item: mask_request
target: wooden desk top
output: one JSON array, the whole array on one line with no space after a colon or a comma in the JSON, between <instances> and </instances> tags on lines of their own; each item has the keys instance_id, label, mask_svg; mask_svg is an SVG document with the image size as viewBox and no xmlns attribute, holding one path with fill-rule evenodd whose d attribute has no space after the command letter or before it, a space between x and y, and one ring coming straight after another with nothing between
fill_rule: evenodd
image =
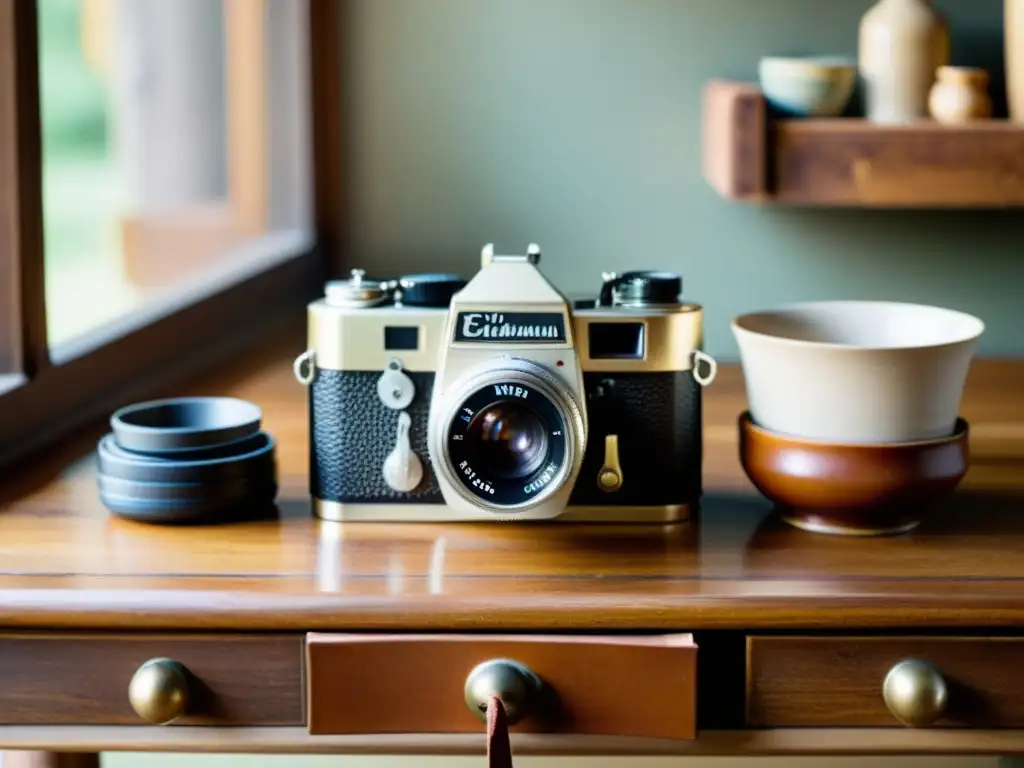
<instances>
[{"instance_id":1,"label":"wooden desk top","mask_svg":"<svg viewBox=\"0 0 1024 768\"><path fill-rule=\"evenodd\" d=\"M958 495L910 535L866 540L835 538L796 531L775 520L767 503L752 490L737 462L736 416L745 408L740 370L725 365L705 397L705 502L700 522L661 529L552 525L390 525L325 523L311 518L307 493L306 391L292 378L291 362L302 343L277 343L235 372L196 383L189 394L234 394L262 405L266 428L279 440L280 520L203 528L156 527L114 519L97 500L92 450L105 425L5 478L0 499L0 627L295 630L360 629L548 629L980 627L1024 627L1024 363L975 362L962 412L972 425L973 466Z\"/></svg>"}]
</instances>

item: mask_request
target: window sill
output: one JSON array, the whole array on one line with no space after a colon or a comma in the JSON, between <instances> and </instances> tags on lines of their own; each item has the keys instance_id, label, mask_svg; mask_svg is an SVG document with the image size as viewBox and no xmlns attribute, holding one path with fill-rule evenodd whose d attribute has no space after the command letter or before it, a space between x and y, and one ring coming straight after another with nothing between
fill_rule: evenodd
<instances>
[{"instance_id":1,"label":"window sill","mask_svg":"<svg viewBox=\"0 0 1024 768\"><path fill-rule=\"evenodd\" d=\"M322 291L323 262L305 233L285 233L256 240L240 254L201 274L202 279L148 303L143 311L60 346L50 354L54 364L28 379L21 376L0 376L0 467L14 463L51 444L84 425L101 418L128 402L171 395L181 383L216 366L227 358L252 347L280 327L301 320L306 303Z\"/></svg>"},{"instance_id":2,"label":"window sill","mask_svg":"<svg viewBox=\"0 0 1024 768\"><path fill-rule=\"evenodd\" d=\"M258 238L224 255L193 278L177 285L163 294L147 299L145 305L116 320L104 324L86 333L55 346L50 352L51 363L61 365L171 316L193 304L210 298L255 276L291 261L307 257L315 245L309 233L301 230L292 230L272 233Z\"/></svg>"},{"instance_id":3,"label":"window sill","mask_svg":"<svg viewBox=\"0 0 1024 768\"><path fill-rule=\"evenodd\" d=\"M0 397L25 385L28 381L27 377L22 374L0 374Z\"/></svg>"}]
</instances>

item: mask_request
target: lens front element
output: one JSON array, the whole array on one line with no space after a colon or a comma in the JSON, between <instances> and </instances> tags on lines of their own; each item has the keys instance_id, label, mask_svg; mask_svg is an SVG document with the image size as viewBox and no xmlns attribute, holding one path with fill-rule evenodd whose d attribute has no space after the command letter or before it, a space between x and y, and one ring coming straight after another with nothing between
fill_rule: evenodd
<instances>
[{"instance_id":1,"label":"lens front element","mask_svg":"<svg viewBox=\"0 0 1024 768\"><path fill-rule=\"evenodd\" d=\"M496 507L517 507L534 503L557 489L565 481L568 453L566 442L567 417L545 392L522 379L491 382L476 389L460 403L449 423L446 438L447 457L451 470L461 485L479 500Z\"/></svg>"},{"instance_id":2,"label":"lens front element","mask_svg":"<svg viewBox=\"0 0 1024 768\"><path fill-rule=\"evenodd\" d=\"M525 403L507 400L496 402L475 415L465 431L466 449L479 458L480 469L500 479L522 479L534 473L547 458L548 448L547 430L540 417Z\"/></svg>"}]
</instances>

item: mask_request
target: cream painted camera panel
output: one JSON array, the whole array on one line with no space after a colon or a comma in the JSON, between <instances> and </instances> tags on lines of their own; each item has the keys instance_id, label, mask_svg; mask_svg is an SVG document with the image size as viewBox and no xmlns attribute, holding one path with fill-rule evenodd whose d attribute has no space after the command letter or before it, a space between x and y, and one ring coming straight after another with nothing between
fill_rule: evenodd
<instances>
[{"instance_id":1,"label":"cream painted camera panel","mask_svg":"<svg viewBox=\"0 0 1024 768\"><path fill-rule=\"evenodd\" d=\"M384 371L392 358L399 358L405 371L435 372L439 363L438 351L444 347L444 336L447 330L448 309L394 307L354 308L332 306L322 299L310 305L308 315L308 336L309 348L316 351L316 367L331 370ZM390 350L385 347L384 338L388 327L395 328L416 328L418 345L416 350Z\"/></svg>"},{"instance_id":2,"label":"cream painted camera panel","mask_svg":"<svg viewBox=\"0 0 1024 768\"><path fill-rule=\"evenodd\" d=\"M495 508L495 519L550 519L564 512L581 466L586 446L587 425L582 372L575 347L572 317L567 299L544 277L529 257L485 257L479 273L452 299L445 336L447 346L440 350L429 424L431 456L445 502L456 512L475 516L484 502L466 493L447 457L448 429L460 405L469 395L492 382L521 380L546 390L564 416L569 453L549 492L514 507Z\"/></svg>"}]
</instances>

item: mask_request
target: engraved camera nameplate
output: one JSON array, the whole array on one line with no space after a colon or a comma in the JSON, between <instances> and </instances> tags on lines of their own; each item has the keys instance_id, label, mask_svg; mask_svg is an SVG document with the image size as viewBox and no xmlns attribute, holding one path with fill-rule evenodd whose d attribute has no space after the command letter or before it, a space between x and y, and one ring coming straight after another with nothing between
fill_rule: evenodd
<instances>
[{"instance_id":1,"label":"engraved camera nameplate","mask_svg":"<svg viewBox=\"0 0 1024 768\"><path fill-rule=\"evenodd\" d=\"M454 336L454 342L511 343L515 344L530 343L565 343L566 338L564 314L556 312L458 312Z\"/></svg>"}]
</instances>

